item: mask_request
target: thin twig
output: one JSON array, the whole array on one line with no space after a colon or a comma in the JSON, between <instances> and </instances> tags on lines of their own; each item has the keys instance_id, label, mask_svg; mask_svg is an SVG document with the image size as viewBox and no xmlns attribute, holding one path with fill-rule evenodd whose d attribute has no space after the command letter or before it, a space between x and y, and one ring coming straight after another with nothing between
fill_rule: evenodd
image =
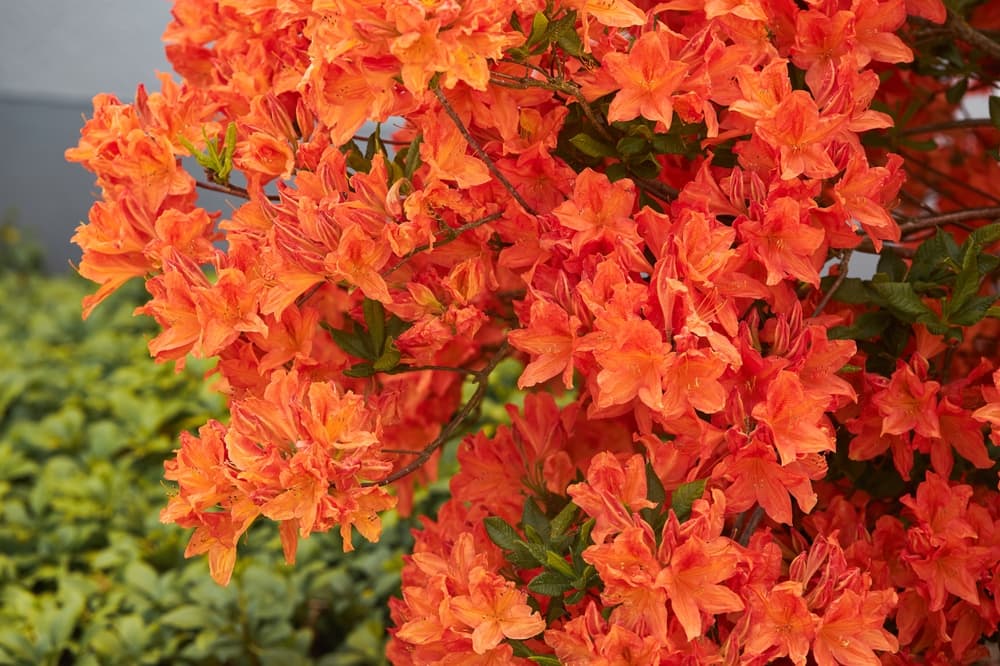
<instances>
[{"instance_id":1,"label":"thin twig","mask_svg":"<svg viewBox=\"0 0 1000 666\"><path fill-rule=\"evenodd\" d=\"M499 219L503 216L503 212L496 212L484 217L452 229L449 229L442 232L446 236L434 244L426 244L416 247L405 255L395 264L388 269L382 271L381 275L385 277L393 273L401 267L414 256L427 250L444 245L458 239L464 233Z\"/></svg>"},{"instance_id":2,"label":"thin twig","mask_svg":"<svg viewBox=\"0 0 1000 666\"><path fill-rule=\"evenodd\" d=\"M968 44L988 54L994 58L1000 59L1000 42L995 41L984 34L972 26L962 17L949 8L948 13L948 19L946 24L952 31L957 36Z\"/></svg>"},{"instance_id":3,"label":"thin twig","mask_svg":"<svg viewBox=\"0 0 1000 666\"><path fill-rule=\"evenodd\" d=\"M841 260L839 264L837 277L831 286L823 296L813 312L812 317L817 317L821 314L832 298L834 294L843 283L848 274L849 263L853 252L851 249L846 249L841 254Z\"/></svg>"},{"instance_id":4,"label":"thin twig","mask_svg":"<svg viewBox=\"0 0 1000 666\"><path fill-rule=\"evenodd\" d=\"M935 175L956 186L989 200L1000 203L1000 197L999 197L967 183L929 165L926 160L921 160L899 149L899 154L916 165L928 172Z\"/></svg>"},{"instance_id":5,"label":"thin twig","mask_svg":"<svg viewBox=\"0 0 1000 666\"><path fill-rule=\"evenodd\" d=\"M516 77L500 72L493 72L491 82L503 86L528 88L532 87L546 89L554 92L558 92L573 98L581 108L584 114L605 141L614 143L614 139L607 130L605 123L601 122L577 84L559 78L555 78L543 73L546 77L545 81L527 77ZM498 76L505 77L507 81L502 81L496 78ZM528 63L515 63L527 67Z\"/></svg>"},{"instance_id":6,"label":"thin twig","mask_svg":"<svg viewBox=\"0 0 1000 666\"><path fill-rule=\"evenodd\" d=\"M470 369L458 367L438 365L429 365L413 366L401 365L387 371L379 371L383 374L401 374L413 372L430 371L440 371L456 373L475 376L479 372Z\"/></svg>"},{"instance_id":7,"label":"thin twig","mask_svg":"<svg viewBox=\"0 0 1000 666\"><path fill-rule=\"evenodd\" d=\"M976 208L915 218L911 218L899 226L901 233L905 235L912 232L944 225L979 219L991 219L1000 218L1000 206Z\"/></svg>"},{"instance_id":8,"label":"thin twig","mask_svg":"<svg viewBox=\"0 0 1000 666\"><path fill-rule=\"evenodd\" d=\"M764 512L761 506L757 505L754 509L746 523L738 540L739 544L744 547L748 546L751 537L763 517Z\"/></svg>"},{"instance_id":9,"label":"thin twig","mask_svg":"<svg viewBox=\"0 0 1000 666\"><path fill-rule=\"evenodd\" d=\"M196 181L196 186L202 189L218 192L235 196L251 201L251 196L248 190L239 186L229 185L224 185L203 181ZM280 201L280 196L276 195L265 195L268 200L273 201Z\"/></svg>"},{"instance_id":10,"label":"thin twig","mask_svg":"<svg viewBox=\"0 0 1000 666\"><path fill-rule=\"evenodd\" d=\"M498 180L524 210L532 215L537 215L536 211L523 199L510 182L499 170L495 164L468 130L443 93L436 84L431 87L446 113L451 119L465 139L468 144L476 154L485 164L490 173Z\"/></svg>"},{"instance_id":11,"label":"thin twig","mask_svg":"<svg viewBox=\"0 0 1000 666\"><path fill-rule=\"evenodd\" d=\"M909 128L898 130L898 136L909 136L955 130L973 129L995 127L989 118L975 118L973 119L962 119L935 123Z\"/></svg>"},{"instance_id":12,"label":"thin twig","mask_svg":"<svg viewBox=\"0 0 1000 666\"><path fill-rule=\"evenodd\" d=\"M899 225L901 235L906 236L927 229L979 219L1000 219L1000 206L992 207L976 208L945 213L923 216L915 218L903 218L907 221ZM860 252L875 253L873 242L870 238L865 238L855 250ZM891 243L884 243L899 253L904 253L907 248Z\"/></svg>"},{"instance_id":13,"label":"thin twig","mask_svg":"<svg viewBox=\"0 0 1000 666\"><path fill-rule=\"evenodd\" d=\"M508 342L504 341L486 366L482 370L475 372L473 381L477 384L476 390L469 399L442 429L438 436L424 448L414 460L381 480L363 483L362 486L385 486L410 474L425 464L432 454L454 436L462 425L474 411L481 405L489 386L488 380L492 372L506 356L509 352Z\"/></svg>"}]
</instances>

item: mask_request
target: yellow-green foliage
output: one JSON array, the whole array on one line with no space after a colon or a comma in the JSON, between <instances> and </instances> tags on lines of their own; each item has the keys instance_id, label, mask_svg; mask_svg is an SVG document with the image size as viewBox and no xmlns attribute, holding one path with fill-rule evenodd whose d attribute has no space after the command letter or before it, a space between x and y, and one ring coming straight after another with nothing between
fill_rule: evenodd
<instances>
[{"instance_id":1,"label":"yellow-green foliage","mask_svg":"<svg viewBox=\"0 0 1000 666\"><path fill-rule=\"evenodd\" d=\"M284 566L274 530L256 529L241 547L240 563L230 587L220 588L208 576L204 559L184 560L185 531L158 523L158 514L168 491L161 483L162 463L176 445L176 434L224 413L222 400L205 388L206 365L194 362L182 373L150 361L144 342L153 326L130 315L140 293L125 293L102 305L86 323L80 320L80 299L89 288L74 279L0 274L0 664L100 664L321 664L326 666L382 663L386 598L397 589L401 550L409 545L409 526L390 517L380 544L358 544L360 551L345 559L336 535L316 535L302 543L296 567Z\"/></svg>"}]
</instances>

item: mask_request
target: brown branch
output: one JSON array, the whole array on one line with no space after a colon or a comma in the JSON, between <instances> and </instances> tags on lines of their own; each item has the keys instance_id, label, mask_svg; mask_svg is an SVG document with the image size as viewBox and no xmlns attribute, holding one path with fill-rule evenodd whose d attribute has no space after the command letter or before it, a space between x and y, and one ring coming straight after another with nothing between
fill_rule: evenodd
<instances>
[{"instance_id":1,"label":"brown branch","mask_svg":"<svg viewBox=\"0 0 1000 666\"><path fill-rule=\"evenodd\" d=\"M921 160L906 152L899 150L899 154L903 157L924 170L943 179L949 183L962 188L972 193L995 202L1000 203L1000 198L979 188L953 177L949 174L929 165L926 160ZM937 189L940 187L931 184L932 188Z\"/></svg>"},{"instance_id":2,"label":"brown branch","mask_svg":"<svg viewBox=\"0 0 1000 666\"><path fill-rule=\"evenodd\" d=\"M435 84L431 88L446 113L456 126L476 155L483 161L490 172L504 187L518 204L527 212L532 215L537 215L536 211L526 202L509 181L499 170L491 159L465 126L461 119L450 104L441 89Z\"/></svg>"},{"instance_id":3,"label":"brown branch","mask_svg":"<svg viewBox=\"0 0 1000 666\"><path fill-rule=\"evenodd\" d=\"M840 255L841 259L838 270L838 276L830 287L823 296L812 313L813 318L817 317L821 314L832 298L834 294L843 283L848 274L849 263L853 252L851 249L846 249Z\"/></svg>"},{"instance_id":4,"label":"brown branch","mask_svg":"<svg viewBox=\"0 0 1000 666\"><path fill-rule=\"evenodd\" d=\"M491 77L505 77L507 82L503 82L496 78L491 78L491 82L501 86L527 88L532 87L546 89L554 92L558 92L573 98L581 108L584 114L605 141L614 142L613 138L607 130L605 124L599 120L596 114L577 84L559 78L555 78L547 75L545 80L540 80L528 77L516 77L500 72L492 72ZM527 67L528 63L515 63ZM531 68L535 71L542 71L535 68Z\"/></svg>"},{"instance_id":5,"label":"brown branch","mask_svg":"<svg viewBox=\"0 0 1000 666\"><path fill-rule=\"evenodd\" d=\"M912 232L944 225L980 219L993 218L1000 218L1000 206L978 208L913 218L909 218L907 222L899 225L901 233L905 235Z\"/></svg>"},{"instance_id":6,"label":"brown branch","mask_svg":"<svg viewBox=\"0 0 1000 666\"><path fill-rule=\"evenodd\" d=\"M242 198L247 200L251 200L251 196L248 190L244 188L232 185L225 185L209 182L195 180L196 186L202 189L218 192ZM268 200L273 201L280 201L279 195L265 195Z\"/></svg>"},{"instance_id":7,"label":"brown branch","mask_svg":"<svg viewBox=\"0 0 1000 666\"><path fill-rule=\"evenodd\" d=\"M474 221L455 228L450 228L441 232L446 236L435 244L427 244L416 247L405 255L395 264L387 270L382 271L381 275L385 277L393 273L401 267L414 256L420 253L446 244L458 239L463 233L499 219L503 216L503 212L496 212Z\"/></svg>"},{"instance_id":8,"label":"brown branch","mask_svg":"<svg viewBox=\"0 0 1000 666\"><path fill-rule=\"evenodd\" d=\"M1000 206L994 207L977 208L912 218L902 218L908 220L898 226L903 236L927 229L981 219L989 219L1000 220ZM866 238L855 250L862 252L871 253L875 252L873 244L870 238ZM903 254L907 248L891 243L885 244Z\"/></svg>"},{"instance_id":9,"label":"brown branch","mask_svg":"<svg viewBox=\"0 0 1000 666\"><path fill-rule=\"evenodd\" d=\"M1000 42L995 41L972 26L962 17L949 8L946 26L950 28L952 33L970 45L997 59L1000 59Z\"/></svg>"},{"instance_id":10,"label":"brown branch","mask_svg":"<svg viewBox=\"0 0 1000 666\"><path fill-rule=\"evenodd\" d=\"M898 131L898 136L908 136L939 132L955 130L974 129L994 127L992 121L987 118L976 118L974 119L965 119L948 121L928 124L911 128L902 129Z\"/></svg>"},{"instance_id":11,"label":"brown branch","mask_svg":"<svg viewBox=\"0 0 1000 666\"><path fill-rule=\"evenodd\" d=\"M747 547L753 533L762 519L764 514L762 507L758 505L754 509L742 530L742 534L738 537L738 542L742 547Z\"/></svg>"},{"instance_id":12,"label":"brown branch","mask_svg":"<svg viewBox=\"0 0 1000 666\"><path fill-rule=\"evenodd\" d=\"M506 356L509 352L508 342L504 341L494 355L483 369L475 372L473 381L478 385L469 399L442 429L438 436L424 448L414 460L381 480L363 483L362 486L385 486L410 474L418 469L429 460L432 454L452 438L467 419L481 404L488 389L488 381L492 372Z\"/></svg>"},{"instance_id":13,"label":"brown branch","mask_svg":"<svg viewBox=\"0 0 1000 666\"><path fill-rule=\"evenodd\" d=\"M479 372L465 368L439 365L426 365L416 366L400 365L390 370L384 371L378 371L382 374L401 374L413 372L432 371L436 371L449 372L475 376Z\"/></svg>"}]
</instances>

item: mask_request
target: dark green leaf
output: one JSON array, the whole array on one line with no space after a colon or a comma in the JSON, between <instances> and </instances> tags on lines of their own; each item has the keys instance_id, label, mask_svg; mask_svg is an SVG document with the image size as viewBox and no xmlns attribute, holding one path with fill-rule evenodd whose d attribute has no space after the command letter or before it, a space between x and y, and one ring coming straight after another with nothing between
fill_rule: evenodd
<instances>
[{"instance_id":1,"label":"dark green leaf","mask_svg":"<svg viewBox=\"0 0 1000 666\"><path fill-rule=\"evenodd\" d=\"M571 582L561 575L555 572L549 571L543 571L532 579L527 586L528 590L542 595L555 597L563 595L572 588Z\"/></svg>"},{"instance_id":2,"label":"dark green leaf","mask_svg":"<svg viewBox=\"0 0 1000 666\"><path fill-rule=\"evenodd\" d=\"M671 500L671 507L680 522L687 519L690 515L693 503L703 495L706 484L706 480L702 479L682 484L673 493Z\"/></svg>"},{"instance_id":3,"label":"dark green leaf","mask_svg":"<svg viewBox=\"0 0 1000 666\"><path fill-rule=\"evenodd\" d=\"M532 497L528 497L525 499L522 516L522 526L526 531L530 528L538 534L543 543L548 543L551 536L551 527L548 519L542 512Z\"/></svg>"},{"instance_id":4,"label":"dark green leaf","mask_svg":"<svg viewBox=\"0 0 1000 666\"><path fill-rule=\"evenodd\" d=\"M977 323L989 315L996 298L992 296L978 296L970 299L964 303L962 307L950 313L947 320L952 324L960 326L971 326Z\"/></svg>"},{"instance_id":5,"label":"dark green leaf","mask_svg":"<svg viewBox=\"0 0 1000 666\"><path fill-rule=\"evenodd\" d=\"M547 560L546 565L549 570L556 572L566 577L566 579L571 581L576 577L576 573L568 562L555 552L549 550L547 553Z\"/></svg>"},{"instance_id":6,"label":"dark green leaf","mask_svg":"<svg viewBox=\"0 0 1000 666\"><path fill-rule=\"evenodd\" d=\"M496 545L505 550L513 550L516 542L520 540L520 536L514 528L501 518L496 516L491 516L484 519L484 523L489 537Z\"/></svg>"},{"instance_id":7,"label":"dark green leaf","mask_svg":"<svg viewBox=\"0 0 1000 666\"><path fill-rule=\"evenodd\" d=\"M550 524L551 536L555 538L563 536L577 515L577 506L572 502L568 502L564 508L554 517Z\"/></svg>"},{"instance_id":8,"label":"dark green leaf","mask_svg":"<svg viewBox=\"0 0 1000 666\"><path fill-rule=\"evenodd\" d=\"M633 156L648 151L650 147L648 142L643 138L636 136L626 136L617 142L617 151L620 155L627 156Z\"/></svg>"},{"instance_id":9,"label":"dark green leaf","mask_svg":"<svg viewBox=\"0 0 1000 666\"><path fill-rule=\"evenodd\" d=\"M385 325L385 312L383 304L376 300L365 298L362 305L365 322L367 324L372 345L376 355L381 355L385 347L385 340L386 336Z\"/></svg>"},{"instance_id":10,"label":"dark green leaf","mask_svg":"<svg viewBox=\"0 0 1000 666\"><path fill-rule=\"evenodd\" d=\"M873 303L877 304L881 300L876 293L869 288L868 282L859 278L848 278L844 279L833 295L834 299L840 302L851 304L864 304ZM828 281L832 285L836 277L824 278L824 282Z\"/></svg>"},{"instance_id":11,"label":"dark green leaf","mask_svg":"<svg viewBox=\"0 0 1000 666\"><path fill-rule=\"evenodd\" d=\"M910 321L934 321L938 319L936 314L926 305L915 291L912 284L904 282L872 282L871 286L885 301L888 307L895 311L908 317Z\"/></svg>"},{"instance_id":12,"label":"dark green leaf","mask_svg":"<svg viewBox=\"0 0 1000 666\"><path fill-rule=\"evenodd\" d=\"M985 248L997 242L1000 238L1000 223L993 223L988 225L975 229L969 236L963 244L963 249L967 254L964 256L977 255Z\"/></svg>"},{"instance_id":13,"label":"dark green leaf","mask_svg":"<svg viewBox=\"0 0 1000 666\"><path fill-rule=\"evenodd\" d=\"M528 658L529 660L534 662L542 666L561 666L561 662L556 658L551 656L545 655L536 655Z\"/></svg>"},{"instance_id":14,"label":"dark green leaf","mask_svg":"<svg viewBox=\"0 0 1000 666\"><path fill-rule=\"evenodd\" d=\"M857 317L851 326L836 326L829 329L827 334L829 339L843 339L866 340L875 338L882 333L892 320L892 316L887 312L881 311L863 313Z\"/></svg>"},{"instance_id":15,"label":"dark green leaf","mask_svg":"<svg viewBox=\"0 0 1000 666\"><path fill-rule=\"evenodd\" d=\"M388 346L379 358L373 364L374 370L382 372L387 372L396 368L399 364L401 357L400 351L396 348L394 344L390 342Z\"/></svg>"},{"instance_id":16,"label":"dark green leaf","mask_svg":"<svg viewBox=\"0 0 1000 666\"><path fill-rule=\"evenodd\" d=\"M374 356L370 355L361 339L358 335L349 333L332 327L324 323L323 326L330 334L335 344L348 354L355 357L371 360L374 360Z\"/></svg>"},{"instance_id":17,"label":"dark green leaf","mask_svg":"<svg viewBox=\"0 0 1000 666\"><path fill-rule=\"evenodd\" d=\"M907 271L907 266L903 259L890 248L884 247L880 257L876 271L883 274L888 275L891 281L899 282L905 278Z\"/></svg>"},{"instance_id":18,"label":"dark green leaf","mask_svg":"<svg viewBox=\"0 0 1000 666\"><path fill-rule=\"evenodd\" d=\"M423 139L422 133L416 136L407 148L403 172L404 177L411 180L414 174L421 164L420 150L419 149Z\"/></svg>"},{"instance_id":19,"label":"dark green leaf","mask_svg":"<svg viewBox=\"0 0 1000 666\"><path fill-rule=\"evenodd\" d=\"M585 133L579 133L569 139L570 143L585 155L596 158L603 157L612 157L617 155L615 148Z\"/></svg>"},{"instance_id":20,"label":"dark green leaf","mask_svg":"<svg viewBox=\"0 0 1000 666\"><path fill-rule=\"evenodd\" d=\"M364 378L374 376L376 371L371 362L363 362L354 365L344 371L344 375L355 378Z\"/></svg>"}]
</instances>

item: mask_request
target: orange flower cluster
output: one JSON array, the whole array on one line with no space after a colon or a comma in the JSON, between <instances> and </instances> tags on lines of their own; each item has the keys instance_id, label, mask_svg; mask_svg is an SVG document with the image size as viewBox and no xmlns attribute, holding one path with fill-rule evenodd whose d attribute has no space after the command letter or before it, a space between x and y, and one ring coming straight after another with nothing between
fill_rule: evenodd
<instances>
[{"instance_id":1,"label":"orange flower cluster","mask_svg":"<svg viewBox=\"0 0 1000 666\"><path fill-rule=\"evenodd\" d=\"M996 43L972 26L993 24L990 12L950 17L941 0L554 0L387 0L176 0L164 41L180 82L162 75L160 91L139 90L132 104L99 94L78 146L66 155L95 173L102 196L74 238L84 252L79 272L99 284L84 314L132 277L145 280L151 299L139 309L163 329L148 347L158 362L215 357L218 387L230 397L231 419L185 435L165 477L178 485L161 518L194 529L187 555L207 553L213 578L229 581L240 537L259 516L278 522L289 562L301 537L337 527L349 551L353 530L376 541L381 510L411 508L413 485L433 478L440 447L460 434L484 399L493 369L511 354L522 362L523 407L507 406L513 424L463 439L450 502L420 532L405 566L388 656L396 664L858 664L973 663L1000 622L1000 352L996 344L998 207L997 122L953 118L962 101L1000 78ZM241 200L227 216L198 207L198 187ZM874 279L848 276L852 253L881 253ZM200 182L186 171L184 160L206 171Z\"/></svg>"}]
</instances>

